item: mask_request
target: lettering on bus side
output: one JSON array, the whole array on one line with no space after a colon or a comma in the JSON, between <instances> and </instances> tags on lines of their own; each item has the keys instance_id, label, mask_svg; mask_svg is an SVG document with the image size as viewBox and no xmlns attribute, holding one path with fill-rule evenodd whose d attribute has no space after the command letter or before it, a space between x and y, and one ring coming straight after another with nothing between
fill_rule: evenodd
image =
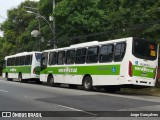
<instances>
[{"instance_id":1,"label":"lettering on bus side","mask_svg":"<svg viewBox=\"0 0 160 120\"><path fill-rule=\"evenodd\" d=\"M61 68L57 70L61 73L77 73L77 68L73 68L65 67L67 68Z\"/></svg>"},{"instance_id":2,"label":"lettering on bus side","mask_svg":"<svg viewBox=\"0 0 160 120\"><path fill-rule=\"evenodd\" d=\"M152 69L141 67L135 67L135 70L144 72L148 72L153 73L155 71Z\"/></svg>"},{"instance_id":3,"label":"lettering on bus side","mask_svg":"<svg viewBox=\"0 0 160 120\"><path fill-rule=\"evenodd\" d=\"M9 70L12 72L16 72L16 70L17 69L13 68Z\"/></svg>"},{"instance_id":4,"label":"lettering on bus side","mask_svg":"<svg viewBox=\"0 0 160 120\"><path fill-rule=\"evenodd\" d=\"M142 66L137 66L133 65L133 76L137 76L149 78L153 78L155 74L155 68L146 67Z\"/></svg>"}]
</instances>

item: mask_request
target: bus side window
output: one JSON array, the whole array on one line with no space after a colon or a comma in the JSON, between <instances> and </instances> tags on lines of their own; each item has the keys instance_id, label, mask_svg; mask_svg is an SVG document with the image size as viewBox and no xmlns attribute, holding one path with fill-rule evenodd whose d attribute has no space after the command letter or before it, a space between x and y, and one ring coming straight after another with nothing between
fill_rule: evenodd
<instances>
[{"instance_id":1,"label":"bus side window","mask_svg":"<svg viewBox=\"0 0 160 120\"><path fill-rule=\"evenodd\" d=\"M25 65L29 65L29 63L28 60L29 62L28 58L29 60L28 56L29 55L25 56Z\"/></svg>"},{"instance_id":2,"label":"bus side window","mask_svg":"<svg viewBox=\"0 0 160 120\"><path fill-rule=\"evenodd\" d=\"M66 64L73 64L75 61L75 50L68 50L66 53Z\"/></svg>"},{"instance_id":3,"label":"bus side window","mask_svg":"<svg viewBox=\"0 0 160 120\"><path fill-rule=\"evenodd\" d=\"M33 55L30 55L30 66L32 63Z\"/></svg>"},{"instance_id":4,"label":"bus side window","mask_svg":"<svg viewBox=\"0 0 160 120\"><path fill-rule=\"evenodd\" d=\"M98 62L98 53L99 47L89 47L87 51L87 61L86 62L90 63L94 63Z\"/></svg>"},{"instance_id":5,"label":"bus side window","mask_svg":"<svg viewBox=\"0 0 160 120\"><path fill-rule=\"evenodd\" d=\"M25 65L31 65L32 61L32 55L29 55L25 56Z\"/></svg>"},{"instance_id":6,"label":"bus side window","mask_svg":"<svg viewBox=\"0 0 160 120\"><path fill-rule=\"evenodd\" d=\"M76 56L75 63L77 64L81 64L85 63L86 53L86 48L80 48L82 49L77 49L76 52Z\"/></svg>"},{"instance_id":7,"label":"bus side window","mask_svg":"<svg viewBox=\"0 0 160 120\"><path fill-rule=\"evenodd\" d=\"M49 55L49 65L53 65L57 64L57 52L51 52Z\"/></svg>"},{"instance_id":8,"label":"bus side window","mask_svg":"<svg viewBox=\"0 0 160 120\"><path fill-rule=\"evenodd\" d=\"M126 43L124 42L122 43L117 43L115 46L114 57L114 61L119 62L117 61L122 61L123 57L124 57L126 48Z\"/></svg>"},{"instance_id":9,"label":"bus side window","mask_svg":"<svg viewBox=\"0 0 160 120\"><path fill-rule=\"evenodd\" d=\"M20 59L20 65L24 65L25 63L25 56L21 56Z\"/></svg>"},{"instance_id":10,"label":"bus side window","mask_svg":"<svg viewBox=\"0 0 160 120\"><path fill-rule=\"evenodd\" d=\"M65 63L65 51L59 51L58 54L58 65L61 65Z\"/></svg>"},{"instance_id":11,"label":"bus side window","mask_svg":"<svg viewBox=\"0 0 160 120\"><path fill-rule=\"evenodd\" d=\"M15 58L11 58L11 64L9 65L14 66L15 64Z\"/></svg>"},{"instance_id":12,"label":"bus side window","mask_svg":"<svg viewBox=\"0 0 160 120\"><path fill-rule=\"evenodd\" d=\"M9 58L5 61L7 61L7 64L5 65L10 66L10 58Z\"/></svg>"},{"instance_id":13,"label":"bus side window","mask_svg":"<svg viewBox=\"0 0 160 120\"><path fill-rule=\"evenodd\" d=\"M105 45L101 46L100 51L100 60L98 61L103 62L111 62L113 59L113 55L114 45L112 44L110 45Z\"/></svg>"},{"instance_id":14,"label":"bus side window","mask_svg":"<svg viewBox=\"0 0 160 120\"><path fill-rule=\"evenodd\" d=\"M19 58L21 57L16 57L15 60L15 66L18 66L19 64Z\"/></svg>"}]
</instances>

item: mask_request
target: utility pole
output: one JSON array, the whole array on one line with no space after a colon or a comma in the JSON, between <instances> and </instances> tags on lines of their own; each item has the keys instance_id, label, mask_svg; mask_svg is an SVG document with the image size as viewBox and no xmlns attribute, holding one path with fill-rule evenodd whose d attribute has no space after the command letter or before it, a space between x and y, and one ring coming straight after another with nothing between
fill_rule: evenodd
<instances>
[{"instance_id":1,"label":"utility pole","mask_svg":"<svg viewBox=\"0 0 160 120\"><path fill-rule=\"evenodd\" d=\"M55 19L55 18L52 14L52 16L49 16L49 21L52 21L53 25L52 27L53 31L53 37L51 41L52 44L53 42L54 48L54 49L57 48L56 34L56 29L55 22L56 24ZM52 13L53 15L55 8L55 3L56 5L55 0L52 0L52 6L53 4L52 10L53 8Z\"/></svg>"},{"instance_id":2,"label":"utility pole","mask_svg":"<svg viewBox=\"0 0 160 120\"><path fill-rule=\"evenodd\" d=\"M53 15L52 19L53 17L53 28L54 36L53 41L54 39L53 43L54 41L54 48L57 48L57 44L56 35L56 28L55 24L56 20L55 22L55 17ZM53 0L53 14L55 9L55 3L56 5L55 1L56 0Z\"/></svg>"}]
</instances>

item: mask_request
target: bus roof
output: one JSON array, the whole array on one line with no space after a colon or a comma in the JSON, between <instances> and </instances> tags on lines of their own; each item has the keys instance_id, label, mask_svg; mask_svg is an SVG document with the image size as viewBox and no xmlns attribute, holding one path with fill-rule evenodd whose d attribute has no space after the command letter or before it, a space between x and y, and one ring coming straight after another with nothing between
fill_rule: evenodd
<instances>
[{"instance_id":1,"label":"bus roof","mask_svg":"<svg viewBox=\"0 0 160 120\"><path fill-rule=\"evenodd\" d=\"M38 51L37 51L34 51L30 52L24 52L18 53L14 55L6 56L5 59L12 58L13 57L22 56L29 55L35 53L43 53Z\"/></svg>"},{"instance_id":2,"label":"bus roof","mask_svg":"<svg viewBox=\"0 0 160 120\"><path fill-rule=\"evenodd\" d=\"M127 37L129 38L124 38L112 40L105 41L99 42L99 45L107 44L108 42L108 44L111 43L121 42L133 39L133 37Z\"/></svg>"},{"instance_id":3,"label":"bus roof","mask_svg":"<svg viewBox=\"0 0 160 120\"><path fill-rule=\"evenodd\" d=\"M88 47L97 45L101 45L109 43L112 43L119 42L127 40L130 40L134 37L127 37L129 38L124 38L112 40L104 41L100 42L98 41L86 42L72 45L68 47L59 48L55 49L44 50L43 52L49 52L56 51L60 51L70 49L74 48L72 49L77 48Z\"/></svg>"},{"instance_id":4,"label":"bus roof","mask_svg":"<svg viewBox=\"0 0 160 120\"><path fill-rule=\"evenodd\" d=\"M94 41L90 42L87 42L76 44L71 45L70 47L81 47L89 45L91 46L99 43L98 41Z\"/></svg>"}]
</instances>

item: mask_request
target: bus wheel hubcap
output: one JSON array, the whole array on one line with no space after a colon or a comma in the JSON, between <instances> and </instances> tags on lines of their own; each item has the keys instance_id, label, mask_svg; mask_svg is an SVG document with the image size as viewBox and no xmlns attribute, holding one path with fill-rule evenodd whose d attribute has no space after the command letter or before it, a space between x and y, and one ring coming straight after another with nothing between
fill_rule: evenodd
<instances>
[{"instance_id":1,"label":"bus wheel hubcap","mask_svg":"<svg viewBox=\"0 0 160 120\"><path fill-rule=\"evenodd\" d=\"M88 80L86 80L85 85L86 88L89 88L91 84L90 83Z\"/></svg>"},{"instance_id":2,"label":"bus wheel hubcap","mask_svg":"<svg viewBox=\"0 0 160 120\"><path fill-rule=\"evenodd\" d=\"M54 83L54 79L52 77L50 80L51 85L52 84Z\"/></svg>"}]
</instances>

